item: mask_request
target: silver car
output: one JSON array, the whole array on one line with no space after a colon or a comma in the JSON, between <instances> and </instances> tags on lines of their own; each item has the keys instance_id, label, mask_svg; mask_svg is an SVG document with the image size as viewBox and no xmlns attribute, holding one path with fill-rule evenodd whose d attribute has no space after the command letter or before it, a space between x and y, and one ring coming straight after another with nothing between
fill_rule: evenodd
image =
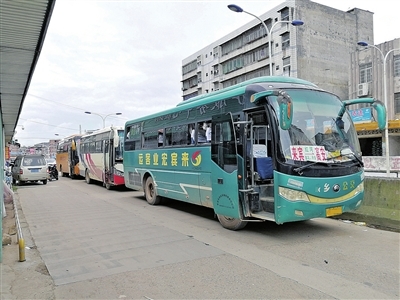
<instances>
[{"instance_id":1,"label":"silver car","mask_svg":"<svg viewBox=\"0 0 400 300\"><path fill-rule=\"evenodd\" d=\"M26 182L36 182L41 181L45 184L47 184L48 175L47 172L47 163L43 155L21 155L16 158L13 165L12 170L13 184L17 183L21 185Z\"/></svg>"}]
</instances>

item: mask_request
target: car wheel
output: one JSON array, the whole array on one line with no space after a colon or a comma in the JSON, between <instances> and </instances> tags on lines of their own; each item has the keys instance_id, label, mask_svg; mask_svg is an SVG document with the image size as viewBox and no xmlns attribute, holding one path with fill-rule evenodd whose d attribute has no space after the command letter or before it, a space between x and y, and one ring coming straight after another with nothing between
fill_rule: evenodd
<instances>
[{"instance_id":1,"label":"car wheel","mask_svg":"<svg viewBox=\"0 0 400 300\"><path fill-rule=\"evenodd\" d=\"M47 184L47 180L43 180L43 184L46 185Z\"/></svg>"}]
</instances>

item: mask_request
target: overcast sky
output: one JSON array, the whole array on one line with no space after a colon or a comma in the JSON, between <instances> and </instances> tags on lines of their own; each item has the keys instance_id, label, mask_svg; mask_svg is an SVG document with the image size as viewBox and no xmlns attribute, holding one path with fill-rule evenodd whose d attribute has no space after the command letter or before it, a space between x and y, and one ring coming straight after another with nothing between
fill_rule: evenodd
<instances>
[{"instance_id":1,"label":"overcast sky","mask_svg":"<svg viewBox=\"0 0 400 300\"><path fill-rule=\"evenodd\" d=\"M236 0L232 1L159 1L139 0L111 1L57 0L42 50L20 116L15 137L24 147L82 132L103 127L103 118L97 115L88 115L83 112L88 111L105 116L112 113L122 112L121 116L109 116L105 118L106 125L124 126L125 121L175 106L181 99L181 74L182 60L254 19L249 14L236 14L228 9L227 5L233 3L256 15L261 15L284 1L267 0L259 1ZM316 0L316 2L345 11L355 7L374 12L374 33L375 45L400 37L399 31L393 24L397 23L400 0Z\"/></svg>"}]
</instances>

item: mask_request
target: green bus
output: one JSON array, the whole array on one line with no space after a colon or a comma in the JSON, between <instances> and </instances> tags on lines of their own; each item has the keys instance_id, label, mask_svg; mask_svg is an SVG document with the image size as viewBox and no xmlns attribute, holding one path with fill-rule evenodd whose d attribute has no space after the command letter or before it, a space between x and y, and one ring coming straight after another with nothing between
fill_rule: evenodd
<instances>
[{"instance_id":1,"label":"green bus","mask_svg":"<svg viewBox=\"0 0 400 300\"><path fill-rule=\"evenodd\" d=\"M379 126L382 131L386 123L386 111L381 102L371 98L362 98L342 101L335 95L321 89L309 82L295 78L270 76L255 78L230 87L181 102L174 108L126 122L124 134L124 166L125 186L135 190L143 190L147 202L152 205L159 204L163 197L212 208L222 226L232 230L240 230L250 221L273 221L278 224L320 217L330 217L357 209L361 205L364 194L364 174L360 147L355 128L347 109L350 104L366 103L375 108Z\"/></svg>"}]
</instances>

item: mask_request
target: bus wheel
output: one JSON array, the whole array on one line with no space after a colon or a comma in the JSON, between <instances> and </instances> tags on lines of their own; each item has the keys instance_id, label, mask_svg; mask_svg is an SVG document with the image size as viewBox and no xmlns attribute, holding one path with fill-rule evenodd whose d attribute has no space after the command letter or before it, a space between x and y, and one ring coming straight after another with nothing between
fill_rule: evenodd
<instances>
[{"instance_id":1,"label":"bus wheel","mask_svg":"<svg viewBox=\"0 0 400 300\"><path fill-rule=\"evenodd\" d=\"M160 203L161 199L161 197L156 195L156 192L154 182L152 178L153 177L148 177L145 184L145 195L147 202L151 205L157 205Z\"/></svg>"},{"instance_id":2,"label":"bus wheel","mask_svg":"<svg viewBox=\"0 0 400 300\"><path fill-rule=\"evenodd\" d=\"M238 230L242 229L246 226L248 222L239 219L233 218L232 218L222 215L217 214L218 219L221 225L225 228L231 230Z\"/></svg>"},{"instance_id":3,"label":"bus wheel","mask_svg":"<svg viewBox=\"0 0 400 300\"><path fill-rule=\"evenodd\" d=\"M88 170L86 170L85 175L85 180L87 184L91 184L92 182L91 178L90 178Z\"/></svg>"},{"instance_id":4,"label":"bus wheel","mask_svg":"<svg viewBox=\"0 0 400 300\"><path fill-rule=\"evenodd\" d=\"M104 185L107 190L111 190L112 189L112 185L109 183L105 183L105 185Z\"/></svg>"}]
</instances>

